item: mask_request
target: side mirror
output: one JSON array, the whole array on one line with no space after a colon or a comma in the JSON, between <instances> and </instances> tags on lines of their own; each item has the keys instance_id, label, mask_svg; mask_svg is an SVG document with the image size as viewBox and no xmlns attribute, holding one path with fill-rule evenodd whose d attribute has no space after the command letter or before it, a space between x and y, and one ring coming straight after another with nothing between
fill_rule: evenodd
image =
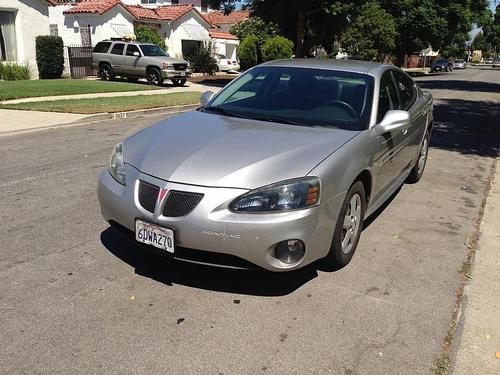
<instances>
[{"instance_id":1,"label":"side mirror","mask_svg":"<svg viewBox=\"0 0 500 375\"><path fill-rule=\"evenodd\" d=\"M380 130L381 134L387 132L400 129L404 129L410 126L411 122L411 118L409 112L401 110L389 110L385 115L381 122L377 126Z\"/></svg>"},{"instance_id":2,"label":"side mirror","mask_svg":"<svg viewBox=\"0 0 500 375\"><path fill-rule=\"evenodd\" d=\"M203 108L204 107L209 103L209 102L212 98L214 94L212 91L206 91L201 95L200 102Z\"/></svg>"},{"instance_id":3,"label":"side mirror","mask_svg":"<svg viewBox=\"0 0 500 375\"><path fill-rule=\"evenodd\" d=\"M133 56L139 57L140 55L140 53L136 51L134 53L133 51Z\"/></svg>"}]
</instances>

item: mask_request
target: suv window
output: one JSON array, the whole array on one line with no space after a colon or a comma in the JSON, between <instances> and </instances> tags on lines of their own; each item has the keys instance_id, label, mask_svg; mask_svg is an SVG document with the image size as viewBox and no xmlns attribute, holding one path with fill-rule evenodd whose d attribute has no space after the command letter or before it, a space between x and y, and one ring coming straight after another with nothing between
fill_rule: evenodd
<instances>
[{"instance_id":1,"label":"suv window","mask_svg":"<svg viewBox=\"0 0 500 375\"><path fill-rule=\"evenodd\" d=\"M112 48L110 53L113 54L118 55L122 55L125 45L124 43L116 43Z\"/></svg>"},{"instance_id":2,"label":"suv window","mask_svg":"<svg viewBox=\"0 0 500 375\"><path fill-rule=\"evenodd\" d=\"M394 71L393 73L399 93L400 102L399 109L404 110L408 110L414 102L416 96L416 92L413 81L407 76L403 72Z\"/></svg>"},{"instance_id":3,"label":"suv window","mask_svg":"<svg viewBox=\"0 0 500 375\"><path fill-rule=\"evenodd\" d=\"M140 56L140 52L139 49L136 45L130 44L127 46L126 55L129 56L134 56L134 53L137 52L138 52Z\"/></svg>"},{"instance_id":4,"label":"suv window","mask_svg":"<svg viewBox=\"0 0 500 375\"><path fill-rule=\"evenodd\" d=\"M93 50L93 52L98 53L106 53L108 50L111 44L111 42L100 42L98 43L97 43Z\"/></svg>"},{"instance_id":5,"label":"suv window","mask_svg":"<svg viewBox=\"0 0 500 375\"><path fill-rule=\"evenodd\" d=\"M399 102L398 97L391 72L387 72L381 77L379 103L378 106L377 122L381 122L386 113L390 110L394 110L399 109Z\"/></svg>"}]
</instances>

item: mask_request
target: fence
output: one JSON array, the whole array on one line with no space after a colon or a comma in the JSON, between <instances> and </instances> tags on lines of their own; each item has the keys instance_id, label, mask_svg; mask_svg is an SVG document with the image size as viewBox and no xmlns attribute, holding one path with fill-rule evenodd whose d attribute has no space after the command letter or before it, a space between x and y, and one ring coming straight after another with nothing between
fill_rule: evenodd
<instances>
[{"instance_id":1,"label":"fence","mask_svg":"<svg viewBox=\"0 0 500 375\"><path fill-rule=\"evenodd\" d=\"M80 78L90 76L94 76L97 74L96 70L92 68L92 46L67 46L70 71L71 78Z\"/></svg>"}]
</instances>

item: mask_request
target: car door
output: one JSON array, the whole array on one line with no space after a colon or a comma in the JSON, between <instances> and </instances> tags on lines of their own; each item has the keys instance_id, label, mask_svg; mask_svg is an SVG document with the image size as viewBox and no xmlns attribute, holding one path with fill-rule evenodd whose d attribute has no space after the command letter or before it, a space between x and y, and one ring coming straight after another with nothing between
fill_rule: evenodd
<instances>
[{"instance_id":1,"label":"car door","mask_svg":"<svg viewBox=\"0 0 500 375\"><path fill-rule=\"evenodd\" d=\"M139 67L139 60L141 59L142 55L137 45L133 44L128 44L126 48L125 54L123 60L124 58L124 70L125 74L138 77L141 76L141 70Z\"/></svg>"},{"instance_id":2,"label":"car door","mask_svg":"<svg viewBox=\"0 0 500 375\"><path fill-rule=\"evenodd\" d=\"M411 124L409 128L402 131L402 145L403 169L407 169L412 167L414 161L417 157L420 150L420 143L423 137L427 124L427 109L425 101L418 97L418 92L413 80L403 72L394 70L393 75L396 82L397 92L399 96L399 109L410 112Z\"/></svg>"},{"instance_id":3,"label":"car door","mask_svg":"<svg viewBox=\"0 0 500 375\"><path fill-rule=\"evenodd\" d=\"M115 43L112 47L111 52L110 50L111 57L110 59L113 71L115 75L120 75L125 74L124 67L124 57L123 55L124 51L125 43Z\"/></svg>"},{"instance_id":4,"label":"car door","mask_svg":"<svg viewBox=\"0 0 500 375\"><path fill-rule=\"evenodd\" d=\"M382 133L378 132L375 125L375 131L377 135L378 152L375 161L375 171L376 182L374 186L374 202L394 185L396 180L400 177L404 162L404 157L402 154L404 143L404 137L402 129L398 129ZM381 78L379 93L379 101L377 111L377 125L381 122L385 115L390 110L398 110L400 107L399 97L394 79L391 71L386 71Z\"/></svg>"}]
</instances>

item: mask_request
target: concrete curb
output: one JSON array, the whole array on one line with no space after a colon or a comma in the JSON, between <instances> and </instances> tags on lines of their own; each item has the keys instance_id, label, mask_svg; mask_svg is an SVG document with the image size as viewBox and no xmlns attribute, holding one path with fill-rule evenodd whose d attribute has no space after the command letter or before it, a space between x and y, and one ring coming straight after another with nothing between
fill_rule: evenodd
<instances>
[{"instance_id":1,"label":"concrete curb","mask_svg":"<svg viewBox=\"0 0 500 375\"><path fill-rule=\"evenodd\" d=\"M0 136L6 136L16 134L25 133L61 127L77 126L96 122L116 119L137 118L147 116L173 114L186 112L200 107L199 103L194 105L187 105L168 107L164 107L141 110L131 111L126 112L106 113L91 115L80 120L72 122L52 125L41 127L24 128L12 131L2 132L0 128Z\"/></svg>"}]
</instances>

